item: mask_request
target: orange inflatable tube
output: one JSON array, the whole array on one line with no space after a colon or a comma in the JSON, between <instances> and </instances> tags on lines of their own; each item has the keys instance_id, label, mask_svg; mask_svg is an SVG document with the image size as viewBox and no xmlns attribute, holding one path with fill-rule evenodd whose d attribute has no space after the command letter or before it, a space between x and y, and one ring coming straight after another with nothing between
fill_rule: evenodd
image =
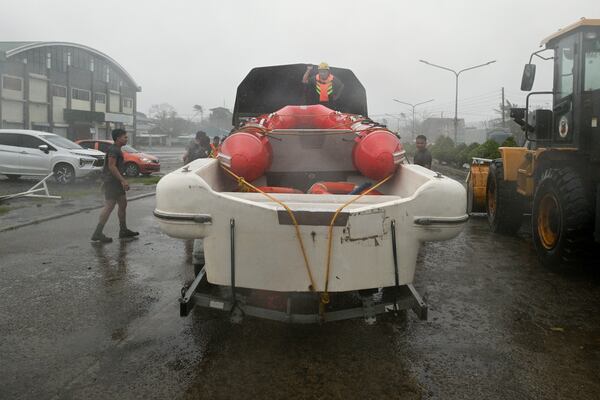
<instances>
[{"instance_id":1,"label":"orange inflatable tube","mask_svg":"<svg viewBox=\"0 0 600 400\"><path fill-rule=\"evenodd\" d=\"M302 194L303 192L299 190L292 188L287 187L265 186L258 186L257 188L262 191L266 193L270 193L291 194Z\"/></svg>"},{"instance_id":2,"label":"orange inflatable tube","mask_svg":"<svg viewBox=\"0 0 600 400\"><path fill-rule=\"evenodd\" d=\"M306 192L309 194L349 194L353 191L358 187L356 184L349 182L329 182L326 181L322 182L318 182L312 185L310 189ZM372 190L374 191L369 192L369 195L381 195L382 193L376 190ZM369 188L366 188L360 192L356 194L361 194L365 192Z\"/></svg>"}]
</instances>

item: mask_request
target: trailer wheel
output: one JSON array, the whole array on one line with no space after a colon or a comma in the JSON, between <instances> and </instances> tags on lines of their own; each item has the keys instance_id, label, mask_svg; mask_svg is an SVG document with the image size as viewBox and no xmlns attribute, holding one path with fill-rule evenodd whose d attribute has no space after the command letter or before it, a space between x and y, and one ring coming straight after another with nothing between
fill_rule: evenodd
<instances>
[{"instance_id":1,"label":"trailer wheel","mask_svg":"<svg viewBox=\"0 0 600 400\"><path fill-rule=\"evenodd\" d=\"M594 216L591 201L581 176L572 168L566 167L559 169L548 169L543 173L534 197L532 217L532 233L534 245L541 263L546 267L555 268L563 264L568 264L580 259L585 255L586 250L592 247L593 220Z\"/></svg>"},{"instance_id":2,"label":"trailer wheel","mask_svg":"<svg viewBox=\"0 0 600 400\"><path fill-rule=\"evenodd\" d=\"M504 181L503 161L497 160L490 164L486 188L486 211L489 225L491 230L496 233L511 234L515 234L521 226L525 207L525 200L516 190L516 182Z\"/></svg>"}]
</instances>

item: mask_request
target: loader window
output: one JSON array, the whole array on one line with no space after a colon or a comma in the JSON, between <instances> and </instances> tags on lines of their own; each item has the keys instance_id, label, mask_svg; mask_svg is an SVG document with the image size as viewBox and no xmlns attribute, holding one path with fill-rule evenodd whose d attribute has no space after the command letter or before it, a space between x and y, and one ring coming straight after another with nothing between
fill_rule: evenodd
<instances>
[{"instance_id":1,"label":"loader window","mask_svg":"<svg viewBox=\"0 0 600 400\"><path fill-rule=\"evenodd\" d=\"M574 55L573 42L570 40L565 43L563 43L557 48L558 72L558 86L559 98L565 98L573 93L573 79Z\"/></svg>"},{"instance_id":2,"label":"loader window","mask_svg":"<svg viewBox=\"0 0 600 400\"><path fill-rule=\"evenodd\" d=\"M584 63L584 91L600 90L600 40L596 39L584 41L584 48L585 52Z\"/></svg>"}]
</instances>

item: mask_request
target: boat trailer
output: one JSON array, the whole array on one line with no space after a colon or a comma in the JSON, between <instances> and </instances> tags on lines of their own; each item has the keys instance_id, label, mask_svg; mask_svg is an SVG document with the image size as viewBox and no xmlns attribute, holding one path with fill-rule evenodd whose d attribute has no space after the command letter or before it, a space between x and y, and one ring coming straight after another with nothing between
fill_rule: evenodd
<instances>
[{"instance_id":1,"label":"boat trailer","mask_svg":"<svg viewBox=\"0 0 600 400\"><path fill-rule=\"evenodd\" d=\"M197 274L193 282L181 289L180 306L180 316L188 316L195 306L228 312L232 323L241 323L244 316L249 316L288 323L305 324L329 322L363 317L367 324L374 324L378 315L390 312L396 314L404 310L412 309L420 320L427 320L428 306L411 284L399 285L396 249L393 245L394 266L396 273L396 286L337 293L330 293L330 303L322 307L318 293L278 292L240 288L235 286L235 222L232 218L230 222L231 256L231 286L214 285L208 282L204 266L203 252L196 252L196 241L194 245L194 262ZM395 224L392 220L392 239L395 244Z\"/></svg>"}]
</instances>

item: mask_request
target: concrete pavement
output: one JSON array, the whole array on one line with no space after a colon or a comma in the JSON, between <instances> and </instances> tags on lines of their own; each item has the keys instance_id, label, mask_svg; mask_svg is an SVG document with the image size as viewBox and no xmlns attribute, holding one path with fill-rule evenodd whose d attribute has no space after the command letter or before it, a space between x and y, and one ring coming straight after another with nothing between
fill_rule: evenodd
<instances>
[{"instance_id":1,"label":"concrete pavement","mask_svg":"<svg viewBox=\"0 0 600 400\"><path fill-rule=\"evenodd\" d=\"M491 235L482 219L472 219L465 232L451 242L426 244L420 252L415 285L431 306L429 320L383 318L371 327L358 320L318 326L292 326L247 318L242 325L232 325L222 315L197 310L188 318L179 318L177 300L181 285L191 278L190 244L163 236L151 215L154 197L132 202L129 208L130 226L141 231L141 239L94 246L88 241L99 211L80 214L0 234L0 338L0 399L115 399L152 398L163 399L294 398L505 399L596 399L600 389L600 279L588 270L562 274L546 271L538 264L526 233L514 238ZM105 232L115 237L118 229L114 214Z\"/></svg>"}]
</instances>

